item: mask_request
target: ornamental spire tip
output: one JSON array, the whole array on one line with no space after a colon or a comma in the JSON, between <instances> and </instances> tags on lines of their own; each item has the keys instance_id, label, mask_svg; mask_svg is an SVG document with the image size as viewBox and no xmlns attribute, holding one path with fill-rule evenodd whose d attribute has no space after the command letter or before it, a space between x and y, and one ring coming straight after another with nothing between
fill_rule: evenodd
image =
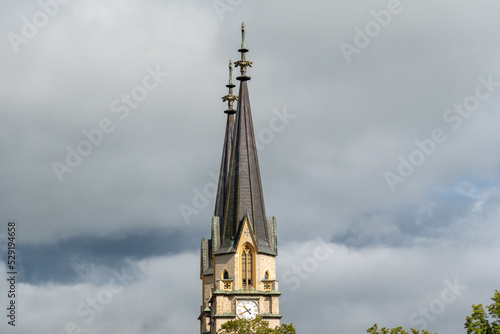
<instances>
[{"instance_id":1,"label":"ornamental spire tip","mask_svg":"<svg viewBox=\"0 0 500 334\"><path fill-rule=\"evenodd\" d=\"M233 69L232 64L232 60L230 60L229 63L229 81L227 85L226 86L229 90L228 95L223 96L222 98L223 102L228 102L228 109L224 111L226 114L231 115L237 113L234 109L234 101L239 99L238 98L238 97L233 94L233 89L235 86L232 81L232 71Z\"/></svg>"},{"instance_id":2,"label":"ornamental spire tip","mask_svg":"<svg viewBox=\"0 0 500 334\"><path fill-rule=\"evenodd\" d=\"M252 67L253 62L246 60L246 55L244 54L249 51L246 47L245 42L245 25L243 21L241 28L242 34L242 39L241 48L238 50L241 54L241 60L235 62L235 67L240 67L240 71L241 75L237 78L237 80L244 81L250 80L250 77L246 75L247 66Z\"/></svg>"},{"instance_id":3,"label":"ornamental spire tip","mask_svg":"<svg viewBox=\"0 0 500 334\"><path fill-rule=\"evenodd\" d=\"M245 25L243 21L242 24L241 28L242 34L242 39L241 48L244 49L245 47Z\"/></svg>"}]
</instances>

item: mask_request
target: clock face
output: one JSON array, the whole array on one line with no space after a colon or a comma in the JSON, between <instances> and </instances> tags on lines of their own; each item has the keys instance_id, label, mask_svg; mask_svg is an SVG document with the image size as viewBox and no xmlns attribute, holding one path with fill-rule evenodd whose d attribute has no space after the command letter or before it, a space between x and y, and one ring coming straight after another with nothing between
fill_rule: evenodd
<instances>
[{"instance_id":1,"label":"clock face","mask_svg":"<svg viewBox=\"0 0 500 334\"><path fill-rule=\"evenodd\" d=\"M240 318L246 319L250 320L255 318L258 314L258 306L254 301L246 300L242 301L237 305L236 310L237 316Z\"/></svg>"}]
</instances>

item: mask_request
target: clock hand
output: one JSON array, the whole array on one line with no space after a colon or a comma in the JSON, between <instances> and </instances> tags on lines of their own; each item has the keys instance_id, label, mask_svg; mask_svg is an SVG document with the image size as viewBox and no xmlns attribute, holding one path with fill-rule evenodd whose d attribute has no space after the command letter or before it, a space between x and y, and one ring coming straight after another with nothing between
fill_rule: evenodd
<instances>
[{"instance_id":1,"label":"clock hand","mask_svg":"<svg viewBox=\"0 0 500 334\"><path fill-rule=\"evenodd\" d=\"M238 314L241 315L247 312L251 315L252 315L248 309L246 309L246 310Z\"/></svg>"}]
</instances>

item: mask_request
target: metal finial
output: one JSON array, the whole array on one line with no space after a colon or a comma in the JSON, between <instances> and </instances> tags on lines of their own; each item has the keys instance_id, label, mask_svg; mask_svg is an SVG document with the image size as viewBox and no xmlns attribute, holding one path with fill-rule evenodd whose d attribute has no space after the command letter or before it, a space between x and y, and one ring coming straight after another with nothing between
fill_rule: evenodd
<instances>
[{"instance_id":1,"label":"metal finial","mask_svg":"<svg viewBox=\"0 0 500 334\"><path fill-rule=\"evenodd\" d=\"M245 55L249 50L246 48L245 43L245 26L243 21L241 29L242 31L242 41L241 48L238 50L241 54L241 60L235 62L235 67L240 67L240 71L241 75L237 78L238 80L243 81L250 80L250 77L246 75L246 67L248 66L252 67L253 63L253 62L246 60L246 55Z\"/></svg>"},{"instance_id":2,"label":"metal finial","mask_svg":"<svg viewBox=\"0 0 500 334\"><path fill-rule=\"evenodd\" d=\"M229 83L227 84L231 85L233 84L232 79L232 75L233 69L232 64L232 60L230 60L229 63Z\"/></svg>"},{"instance_id":3,"label":"metal finial","mask_svg":"<svg viewBox=\"0 0 500 334\"><path fill-rule=\"evenodd\" d=\"M239 99L238 98L238 97L233 94L233 89L235 86L232 81L232 72L233 68L232 66L232 62L230 59L229 64L229 82L226 86L229 90L228 95L222 97L223 102L228 102L228 109L224 111L224 112L229 115L237 113L234 109L234 101Z\"/></svg>"},{"instance_id":4,"label":"metal finial","mask_svg":"<svg viewBox=\"0 0 500 334\"><path fill-rule=\"evenodd\" d=\"M241 28L242 34L242 39L241 48L244 49L245 49L245 25L243 21L242 24Z\"/></svg>"}]
</instances>

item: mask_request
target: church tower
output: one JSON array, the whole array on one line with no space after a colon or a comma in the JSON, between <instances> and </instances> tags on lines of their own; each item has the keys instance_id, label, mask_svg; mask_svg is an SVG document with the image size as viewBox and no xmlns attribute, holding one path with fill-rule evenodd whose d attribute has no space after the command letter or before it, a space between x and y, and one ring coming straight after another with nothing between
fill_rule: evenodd
<instances>
[{"instance_id":1,"label":"church tower","mask_svg":"<svg viewBox=\"0 0 500 334\"><path fill-rule=\"evenodd\" d=\"M271 329L280 324L278 282L276 278L277 235L275 218L266 217L263 193L261 180L247 84L250 78L247 74L247 67L252 67L252 62L246 59L245 28L242 24L241 59L235 62L235 66L240 68L240 74L237 78L240 82L238 97L233 95L232 62L229 63L229 93L221 99L228 103L226 128L215 208L211 229L211 239L201 239L201 258L202 302L200 317L200 334L215 334L225 322L239 318L252 319L259 315L269 322ZM234 101L238 101L237 110L234 110Z\"/></svg>"}]
</instances>

